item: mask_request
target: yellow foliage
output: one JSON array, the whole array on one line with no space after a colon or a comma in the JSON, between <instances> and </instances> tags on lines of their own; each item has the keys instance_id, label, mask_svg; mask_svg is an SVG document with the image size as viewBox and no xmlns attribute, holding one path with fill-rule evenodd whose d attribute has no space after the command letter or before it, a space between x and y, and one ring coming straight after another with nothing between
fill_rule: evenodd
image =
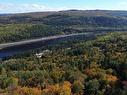
<instances>
[{"instance_id":1,"label":"yellow foliage","mask_svg":"<svg viewBox=\"0 0 127 95\"><path fill-rule=\"evenodd\" d=\"M23 88L18 87L20 88L17 88L16 94L17 93L20 95L41 95L42 92L41 89L35 88L21 87Z\"/></svg>"},{"instance_id":2,"label":"yellow foliage","mask_svg":"<svg viewBox=\"0 0 127 95\"><path fill-rule=\"evenodd\" d=\"M65 81L62 85L58 84L54 85L50 85L45 89L43 89L42 93L45 94L52 93L52 94L65 95L71 95L71 83L67 81Z\"/></svg>"}]
</instances>

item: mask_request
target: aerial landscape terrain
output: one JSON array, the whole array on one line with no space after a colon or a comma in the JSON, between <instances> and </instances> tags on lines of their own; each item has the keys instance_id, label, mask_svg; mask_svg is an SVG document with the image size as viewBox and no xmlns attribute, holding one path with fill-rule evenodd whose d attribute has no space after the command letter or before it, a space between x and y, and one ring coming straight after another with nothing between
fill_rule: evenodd
<instances>
[{"instance_id":1,"label":"aerial landscape terrain","mask_svg":"<svg viewBox=\"0 0 127 95\"><path fill-rule=\"evenodd\" d=\"M54 11L35 11L27 12L19 13L21 12L9 13L2 13L0 8L0 95L127 95L127 11L121 10L102 10L104 9L87 10L73 9Z\"/></svg>"}]
</instances>

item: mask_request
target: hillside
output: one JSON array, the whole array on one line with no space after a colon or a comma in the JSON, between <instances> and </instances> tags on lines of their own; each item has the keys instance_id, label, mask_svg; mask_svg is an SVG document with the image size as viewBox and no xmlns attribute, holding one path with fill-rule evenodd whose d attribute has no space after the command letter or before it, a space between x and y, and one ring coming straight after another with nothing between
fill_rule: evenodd
<instances>
[{"instance_id":1,"label":"hillside","mask_svg":"<svg viewBox=\"0 0 127 95\"><path fill-rule=\"evenodd\" d=\"M78 33L85 32L100 32L123 31L127 31L127 11L117 11L99 10L65 10L67 11L49 12L41 12L33 13L7 14L1 14L0 17L0 43L12 42L17 41L35 38L53 35L64 34Z\"/></svg>"}]
</instances>

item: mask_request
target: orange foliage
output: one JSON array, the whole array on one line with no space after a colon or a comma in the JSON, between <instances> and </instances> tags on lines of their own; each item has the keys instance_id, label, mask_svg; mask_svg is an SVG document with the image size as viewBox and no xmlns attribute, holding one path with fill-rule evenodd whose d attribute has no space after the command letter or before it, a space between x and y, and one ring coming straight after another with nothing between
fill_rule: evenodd
<instances>
[{"instance_id":1,"label":"orange foliage","mask_svg":"<svg viewBox=\"0 0 127 95\"><path fill-rule=\"evenodd\" d=\"M97 77L99 74L101 70L97 68L93 68L91 69L87 69L85 70L85 74L92 77Z\"/></svg>"},{"instance_id":2,"label":"orange foliage","mask_svg":"<svg viewBox=\"0 0 127 95\"><path fill-rule=\"evenodd\" d=\"M105 77L107 81L111 82L115 82L119 79L115 76L111 75L106 75L106 77Z\"/></svg>"}]
</instances>

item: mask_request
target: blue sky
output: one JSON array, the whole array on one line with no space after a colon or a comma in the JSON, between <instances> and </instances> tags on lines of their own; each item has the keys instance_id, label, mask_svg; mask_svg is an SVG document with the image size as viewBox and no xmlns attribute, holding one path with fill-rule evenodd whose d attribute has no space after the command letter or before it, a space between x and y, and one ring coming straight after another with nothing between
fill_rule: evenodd
<instances>
[{"instance_id":1,"label":"blue sky","mask_svg":"<svg viewBox=\"0 0 127 95\"><path fill-rule=\"evenodd\" d=\"M98 9L109 10L127 10L127 0L0 0L0 13L15 13L32 12L49 11L55 11L64 10L73 9L90 10Z\"/></svg>"}]
</instances>

